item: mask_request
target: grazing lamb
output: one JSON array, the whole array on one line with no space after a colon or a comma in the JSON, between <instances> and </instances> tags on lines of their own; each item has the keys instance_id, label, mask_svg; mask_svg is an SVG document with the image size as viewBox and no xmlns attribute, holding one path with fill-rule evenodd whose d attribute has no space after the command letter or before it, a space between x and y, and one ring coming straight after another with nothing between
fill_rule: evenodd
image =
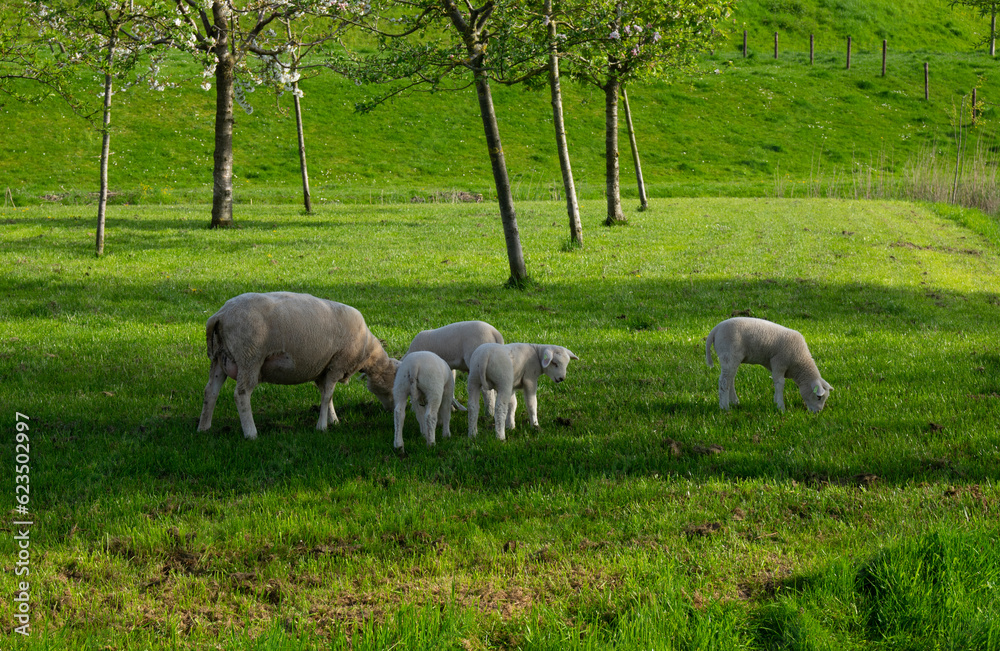
<instances>
[{"instance_id":1,"label":"grazing lamb","mask_svg":"<svg viewBox=\"0 0 1000 651\"><path fill-rule=\"evenodd\" d=\"M806 405L813 412L821 412L832 390L831 385L822 379L803 337L799 332L762 319L743 317L737 317L723 321L713 328L706 340L706 360L709 367L713 366L711 351L714 342L721 370L719 382L719 405L724 411L731 405L739 404L734 384L735 375L741 363L762 365L771 371L775 390L774 398L779 410L784 410L783 391L785 378L789 377L795 382Z\"/></svg>"},{"instance_id":2,"label":"grazing lamb","mask_svg":"<svg viewBox=\"0 0 1000 651\"><path fill-rule=\"evenodd\" d=\"M236 380L235 400L245 438L255 440L257 433L251 410L250 395L258 383L295 384L314 382L322 393L317 429L326 431L328 422L339 423L332 401L332 395L337 382L346 383L358 370L367 374L367 386L387 410L392 408L392 390L398 361L388 357L381 344L368 329L360 312L353 307L305 294L275 292L266 294L246 293L230 299L206 323L207 352L211 364L198 431L207 431L211 426L212 416L218 395L227 376Z\"/></svg>"},{"instance_id":3,"label":"grazing lamb","mask_svg":"<svg viewBox=\"0 0 1000 651\"><path fill-rule=\"evenodd\" d=\"M429 351L435 353L445 361L453 371L453 375L458 371L468 372L472 354L481 344L488 343L504 344L504 338L497 329L484 321L464 321L450 324L436 329L422 331L415 336L409 347L407 354L417 351ZM484 395L490 415L494 413L495 391L489 390ZM454 398L451 402L457 409L465 410Z\"/></svg>"},{"instance_id":4,"label":"grazing lamb","mask_svg":"<svg viewBox=\"0 0 1000 651\"><path fill-rule=\"evenodd\" d=\"M442 423L442 438L450 437L451 404L454 397L455 380L452 371L444 360L434 353L427 351L415 351L404 356L397 370L393 387L395 436L394 447L402 452L403 446L403 428L408 397L417 417L420 429L428 446L435 444L435 432L438 421Z\"/></svg>"},{"instance_id":5,"label":"grazing lamb","mask_svg":"<svg viewBox=\"0 0 1000 651\"><path fill-rule=\"evenodd\" d=\"M558 383L565 379L568 363L579 358L566 348L559 346L517 343L504 345L487 343L478 347L471 357L468 388L469 394L468 409L469 437L476 437L480 394L483 389L492 389L497 391L494 420L497 439L505 440L505 429L513 429L517 403L514 391L523 389L530 423L533 427L538 428L536 391L538 379L543 373Z\"/></svg>"}]
</instances>

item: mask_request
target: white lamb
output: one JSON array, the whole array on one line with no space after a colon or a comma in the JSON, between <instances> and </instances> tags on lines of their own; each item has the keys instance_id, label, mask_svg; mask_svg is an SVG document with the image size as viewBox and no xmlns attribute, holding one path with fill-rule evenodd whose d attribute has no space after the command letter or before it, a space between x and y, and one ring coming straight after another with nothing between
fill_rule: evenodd
<instances>
[{"instance_id":1,"label":"white lamb","mask_svg":"<svg viewBox=\"0 0 1000 651\"><path fill-rule=\"evenodd\" d=\"M486 343L478 347L471 357L468 388L469 393L468 410L469 436L476 437L480 394L483 389L492 389L497 391L495 410L493 415L497 439L505 440L505 429L513 429L515 425L514 417L517 403L514 391L523 389L530 423L536 430L539 426L537 415L537 379L544 373L558 383L565 379L569 361L580 359L566 348L558 346L517 343L503 345Z\"/></svg>"},{"instance_id":2,"label":"white lamb","mask_svg":"<svg viewBox=\"0 0 1000 651\"><path fill-rule=\"evenodd\" d=\"M245 439L256 439L257 432L251 410L250 395L258 383L291 384L314 382L322 393L317 429L326 431L328 422L339 423L332 401L332 395L337 382L346 383L358 370L367 374L367 388L376 395L386 409L392 409L392 390L398 361L389 357L380 343L369 330L360 312L353 307L305 294L275 292L266 294L246 293L228 300L217 313L208 319L206 326L207 353L211 364L198 431L207 431L211 426L212 416L219 392L227 376L236 380L235 399Z\"/></svg>"},{"instance_id":3,"label":"white lamb","mask_svg":"<svg viewBox=\"0 0 1000 651\"><path fill-rule=\"evenodd\" d=\"M504 344L504 338L498 330L488 323L481 321L465 321L454 323L434 329L422 331L415 336L410 345L407 354L417 351L429 351L435 353L445 361L453 371L453 375L459 371L468 372L472 354L481 344L488 343ZM494 412L495 391L490 390L484 395L490 414ZM453 397L452 403L456 408L465 410Z\"/></svg>"},{"instance_id":4,"label":"white lamb","mask_svg":"<svg viewBox=\"0 0 1000 651\"><path fill-rule=\"evenodd\" d=\"M440 420L442 427L442 437L446 438L450 437L451 404L454 397L454 375L447 363L437 355L428 351L415 351L404 356L396 373L393 392L395 406L394 413L395 449L402 451L404 445L403 438L403 428L408 397L428 447L434 445L436 425Z\"/></svg>"},{"instance_id":5,"label":"white lamb","mask_svg":"<svg viewBox=\"0 0 1000 651\"><path fill-rule=\"evenodd\" d=\"M711 351L714 342L721 370L719 382L719 405L724 410L739 403L734 384L735 375L741 363L762 365L771 371L775 392L774 398L779 410L784 410L783 392L785 377L791 378L795 382L806 405L813 412L822 411L833 387L822 379L803 337L799 332L762 319L743 317L737 317L723 321L713 328L706 340L706 360L709 367L713 366Z\"/></svg>"}]
</instances>

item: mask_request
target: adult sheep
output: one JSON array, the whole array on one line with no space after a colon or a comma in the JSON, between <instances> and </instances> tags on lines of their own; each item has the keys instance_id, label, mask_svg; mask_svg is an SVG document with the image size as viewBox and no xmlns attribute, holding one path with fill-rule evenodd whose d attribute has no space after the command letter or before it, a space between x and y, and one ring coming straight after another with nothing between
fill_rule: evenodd
<instances>
[{"instance_id":1,"label":"adult sheep","mask_svg":"<svg viewBox=\"0 0 1000 651\"><path fill-rule=\"evenodd\" d=\"M389 357L380 343L369 330L360 312L350 306L305 294L286 292L246 293L230 299L206 323L207 353L211 363L198 430L205 431L211 427L212 415L221 388L227 377L236 379L235 400L245 438L255 440L257 433L251 410L250 395L258 383L287 384L315 383L321 392L320 413L316 428L325 431L329 422L339 423L332 401L332 395L337 382L347 383L357 371L367 374L367 387L388 411L393 408L393 385L398 361Z\"/></svg>"}]
</instances>

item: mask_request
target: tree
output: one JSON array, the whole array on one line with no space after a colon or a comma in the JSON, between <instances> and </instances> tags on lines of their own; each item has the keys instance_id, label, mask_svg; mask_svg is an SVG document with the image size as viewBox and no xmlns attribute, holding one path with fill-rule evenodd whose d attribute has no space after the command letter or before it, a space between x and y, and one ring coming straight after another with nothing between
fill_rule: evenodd
<instances>
[{"instance_id":1,"label":"tree","mask_svg":"<svg viewBox=\"0 0 1000 651\"><path fill-rule=\"evenodd\" d=\"M105 216L109 189L108 168L111 132L111 108L115 80L125 80L143 60L150 60L148 80L153 88L163 90L163 84L157 80L159 69L155 58L150 58L151 48L167 42L168 20L173 15L171 6L161 0L51 0L46 3L29 1L31 21L50 42L54 60L61 71L81 65L103 74L103 102L101 116L102 147L100 161L100 183L95 248L97 256L103 255L105 240ZM66 91L63 97L72 98ZM132 84L131 79L123 89ZM64 88L60 79L59 88Z\"/></svg>"},{"instance_id":2,"label":"tree","mask_svg":"<svg viewBox=\"0 0 1000 651\"><path fill-rule=\"evenodd\" d=\"M245 91L263 83L268 65L273 70L278 57L302 46L309 47L332 38L332 30L339 26L338 20L352 12L363 13L366 5L345 0L208 0L176 0L181 17L177 23L190 29L189 37L175 43L200 55L205 65L203 88L211 89L209 78L214 76L216 91L215 146L213 161L213 203L211 224L212 228L232 225L233 177L233 152L232 145L235 103L245 104ZM294 41L275 30L291 21L303 19L312 16L317 25L325 25L328 30L307 42Z\"/></svg>"},{"instance_id":3,"label":"tree","mask_svg":"<svg viewBox=\"0 0 1000 651\"><path fill-rule=\"evenodd\" d=\"M569 221L570 239L576 246L583 246L582 229L578 203L567 144L560 85L558 20L552 5L552 0L544 0L544 23L547 29L548 49L548 77L553 114L553 123L555 132L557 149L566 198Z\"/></svg>"},{"instance_id":4,"label":"tree","mask_svg":"<svg viewBox=\"0 0 1000 651\"><path fill-rule=\"evenodd\" d=\"M572 64L572 75L598 86L605 93L605 147L606 163L607 225L628 222L621 210L618 143L618 102L624 84L632 80L641 80L663 76L666 72L692 63L694 55L720 35L716 25L730 14L733 0L597 0L576 5L568 39L577 45L566 58Z\"/></svg>"},{"instance_id":5,"label":"tree","mask_svg":"<svg viewBox=\"0 0 1000 651\"><path fill-rule=\"evenodd\" d=\"M29 35L28 17L36 15L26 3L20 7L0 12L0 92L19 101L37 101L48 95L55 94L68 100L70 96L65 88L62 67L57 64L52 57L40 56L40 48L45 45L40 40Z\"/></svg>"},{"instance_id":6,"label":"tree","mask_svg":"<svg viewBox=\"0 0 1000 651\"><path fill-rule=\"evenodd\" d=\"M951 0L950 5L952 7L959 5L968 6L976 9L981 17L990 16L990 31L989 36L984 38L982 43L988 45L990 57L994 57L996 52L996 27L998 8L1000 8L1000 0Z\"/></svg>"},{"instance_id":7,"label":"tree","mask_svg":"<svg viewBox=\"0 0 1000 651\"><path fill-rule=\"evenodd\" d=\"M644 183L639 155L627 92L624 83L621 87L621 96L627 128L636 176L638 194L640 201L639 211L644 211L648 209L648 200Z\"/></svg>"},{"instance_id":8,"label":"tree","mask_svg":"<svg viewBox=\"0 0 1000 651\"><path fill-rule=\"evenodd\" d=\"M470 85L475 87L502 221L510 273L507 284L514 287L524 287L530 282L523 255L507 168L490 87L490 79L502 77L511 56L530 60L536 49L524 54L516 54L518 43L511 39L495 38L489 28L494 13L502 13L511 4L511 0L488 0L477 9L467 1L464 9L454 0L387 0L381 10L371 14L372 20L360 24L379 36L379 54L355 61L355 69L340 68L360 81L383 82L394 80L400 83L378 97L358 105L359 110L368 111L401 93L423 86L438 90L466 88ZM393 31L382 29L379 18L390 15L389 23ZM489 61L486 52L491 48L502 52Z\"/></svg>"}]
</instances>

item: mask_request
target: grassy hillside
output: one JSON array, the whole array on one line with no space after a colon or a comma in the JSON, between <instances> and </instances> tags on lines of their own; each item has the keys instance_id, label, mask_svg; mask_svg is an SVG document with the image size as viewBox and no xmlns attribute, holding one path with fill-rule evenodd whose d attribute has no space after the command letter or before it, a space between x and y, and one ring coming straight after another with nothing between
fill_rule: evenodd
<instances>
[{"instance_id":1,"label":"grassy hillside","mask_svg":"<svg viewBox=\"0 0 1000 651\"><path fill-rule=\"evenodd\" d=\"M699 198L660 200L629 228L585 230L586 249L564 250L563 208L556 201L521 204L521 227L529 269L539 283L530 292L505 291L501 227L486 205L321 206L312 217L291 206L244 206L240 229L209 231L191 207L112 207L107 255L93 259L90 210L52 205L0 211L0 402L8 408L8 434L0 444L9 474L17 452L30 456L32 638L11 634L15 601L0 600L5 649L331 649L775 649L995 649L1000 634L997 423L1000 368L995 326L1000 294L1000 257L974 212L897 202ZM539 390L540 432L521 419L503 444L492 437L484 417L477 440L469 440L463 413L454 414L453 436L427 449L410 414L405 427L406 456L392 453L392 418L356 379L333 394L341 425L317 433L315 387L262 385L252 395L259 440L243 441L229 381L220 396L211 431L195 432L208 370L203 330L206 317L235 293L280 289L310 292L355 305L395 357L421 329L463 319L486 318L511 341L560 342L580 356L561 385L542 379ZM706 367L703 338L714 324L735 313L777 320L803 332L833 395L822 414L808 413L790 381L779 414L767 370L747 366L736 376L741 405L727 413L717 408L718 369ZM15 411L26 415L28 453L14 448ZM13 571L0 572L0 592L19 595ZM0 537L0 555L13 560L18 551L11 533Z\"/></svg>"},{"instance_id":2,"label":"grassy hillside","mask_svg":"<svg viewBox=\"0 0 1000 651\"><path fill-rule=\"evenodd\" d=\"M829 42L842 43L849 35L860 50L880 50L884 38L894 50L933 52L964 52L972 50L989 31L988 19L980 19L973 10L962 6L951 8L947 1L899 0L739 0L733 28L740 36L745 28L757 50L773 52L773 34L776 30L787 47L808 52L808 36L814 33L818 45L830 50Z\"/></svg>"},{"instance_id":3,"label":"grassy hillside","mask_svg":"<svg viewBox=\"0 0 1000 651\"><path fill-rule=\"evenodd\" d=\"M965 9L949 9L946 2L747 2L740 3L729 44L703 59L697 71L674 80L630 89L644 169L651 195L774 195L776 184L800 194L819 176L834 184L858 166L877 160L895 174L927 148L951 158L957 124L969 125L969 115L960 115L963 98L977 85L986 112L970 135L994 143L998 87L993 62L969 45L985 24ZM474 94L413 94L364 117L353 112L354 103L368 92L332 75L304 81L305 126L313 191L319 203L402 201L443 191L466 190L490 195L492 184ZM198 71L178 60L172 67L178 87L157 95L137 90L116 96L111 181L121 203L168 203L209 201L214 95L197 88ZM99 137L58 102L29 107L7 101L0 109L0 184L11 188L17 203L34 203L44 196L83 201L96 187ZM237 115L235 155L237 201L295 202L299 185L294 123L287 96L277 101L260 91L250 97L254 113ZM561 191L547 92L494 88L502 136L517 199L554 199ZM603 98L596 89L566 84L566 110L576 183L583 198L599 198L603 190ZM623 188L634 195L630 158L623 138ZM744 24L751 32L751 57L741 58L737 42ZM854 37L853 69L845 71L844 32ZM887 77L880 76L882 36L891 39ZM818 54L814 66L807 65L808 33L816 32ZM931 99L923 100L923 62L931 65ZM782 30L780 59L773 60L773 30Z\"/></svg>"}]
</instances>

